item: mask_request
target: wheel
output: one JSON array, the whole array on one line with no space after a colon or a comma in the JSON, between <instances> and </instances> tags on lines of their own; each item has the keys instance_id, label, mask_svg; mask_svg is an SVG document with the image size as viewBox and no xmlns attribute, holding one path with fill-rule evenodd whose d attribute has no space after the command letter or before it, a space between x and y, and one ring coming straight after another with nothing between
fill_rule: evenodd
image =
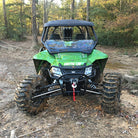
<instances>
[{"instance_id":1,"label":"wheel","mask_svg":"<svg viewBox=\"0 0 138 138\"><path fill-rule=\"evenodd\" d=\"M17 103L17 107L22 111L23 111L32 115L34 115L40 112L41 111L43 111L47 105L48 98L44 99L39 98L35 99L31 99L32 96L35 96L39 94L40 93L39 88L43 86L48 84L46 79L40 75L32 75L34 76L29 76L21 82L15 94L15 102ZM37 93L36 91L37 89Z\"/></svg>"},{"instance_id":2,"label":"wheel","mask_svg":"<svg viewBox=\"0 0 138 138\"><path fill-rule=\"evenodd\" d=\"M38 74L42 76L47 79L47 81L49 84L52 83L53 80L51 79L47 70L47 68L50 68L49 65L50 67L50 64L44 63L41 68Z\"/></svg>"},{"instance_id":3,"label":"wheel","mask_svg":"<svg viewBox=\"0 0 138 138\"><path fill-rule=\"evenodd\" d=\"M102 101L101 105L102 103L102 107L104 111L105 112L111 114L117 114L120 110L120 102L121 86L121 75L116 73L108 73L106 74L105 74L103 82L103 88Z\"/></svg>"}]
</instances>

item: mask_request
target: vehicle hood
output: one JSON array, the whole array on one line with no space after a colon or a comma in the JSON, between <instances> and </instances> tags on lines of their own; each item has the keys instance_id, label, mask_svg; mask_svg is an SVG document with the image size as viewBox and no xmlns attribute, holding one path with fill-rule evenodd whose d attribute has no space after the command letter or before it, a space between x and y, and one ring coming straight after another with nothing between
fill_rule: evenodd
<instances>
[{"instance_id":1,"label":"vehicle hood","mask_svg":"<svg viewBox=\"0 0 138 138\"><path fill-rule=\"evenodd\" d=\"M56 61L57 62L63 66L81 66L85 64L86 62L87 64L88 57L87 59L87 54L82 53L78 52L74 52L76 53L62 53L54 54Z\"/></svg>"}]
</instances>

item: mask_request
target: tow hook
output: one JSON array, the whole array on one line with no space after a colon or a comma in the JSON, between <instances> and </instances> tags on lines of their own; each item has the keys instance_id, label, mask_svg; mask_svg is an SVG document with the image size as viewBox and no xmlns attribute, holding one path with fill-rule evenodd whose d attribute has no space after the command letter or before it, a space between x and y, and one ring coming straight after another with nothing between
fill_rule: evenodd
<instances>
[{"instance_id":1,"label":"tow hook","mask_svg":"<svg viewBox=\"0 0 138 138\"><path fill-rule=\"evenodd\" d=\"M72 84L73 92L73 101L75 101L75 89L77 86L76 82L75 80Z\"/></svg>"},{"instance_id":2,"label":"tow hook","mask_svg":"<svg viewBox=\"0 0 138 138\"><path fill-rule=\"evenodd\" d=\"M76 82L73 82L72 84L72 88L77 88L77 86Z\"/></svg>"}]
</instances>

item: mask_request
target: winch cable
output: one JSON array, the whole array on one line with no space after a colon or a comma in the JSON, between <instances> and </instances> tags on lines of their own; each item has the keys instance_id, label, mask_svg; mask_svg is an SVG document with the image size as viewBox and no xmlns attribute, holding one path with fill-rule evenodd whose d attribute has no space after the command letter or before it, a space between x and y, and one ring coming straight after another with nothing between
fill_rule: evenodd
<instances>
[{"instance_id":1,"label":"winch cable","mask_svg":"<svg viewBox=\"0 0 138 138\"><path fill-rule=\"evenodd\" d=\"M73 88L73 101L75 101L75 88Z\"/></svg>"},{"instance_id":2,"label":"winch cable","mask_svg":"<svg viewBox=\"0 0 138 138\"><path fill-rule=\"evenodd\" d=\"M72 85L73 91L73 101L75 101L75 89L77 86L75 82L74 81Z\"/></svg>"}]
</instances>

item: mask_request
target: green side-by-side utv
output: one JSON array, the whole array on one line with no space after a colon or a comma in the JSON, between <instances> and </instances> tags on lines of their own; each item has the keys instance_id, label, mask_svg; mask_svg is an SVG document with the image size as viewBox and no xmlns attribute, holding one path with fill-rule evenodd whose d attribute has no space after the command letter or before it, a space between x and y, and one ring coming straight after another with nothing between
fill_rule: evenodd
<instances>
[{"instance_id":1,"label":"green side-by-side utv","mask_svg":"<svg viewBox=\"0 0 138 138\"><path fill-rule=\"evenodd\" d=\"M33 59L35 67L37 74L29 76L22 81L18 87L15 96L15 100L19 109L27 113L32 114L36 114L43 110L47 107L49 97L54 96L61 94L64 96L72 96L75 102L75 96L79 95L83 95L86 93L93 93L101 95L101 106L105 113L117 113L119 110L120 104L121 80L121 76L117 73L107 73L103 76L103 71L105 67L108 57L106 54L96 49L97 42L98 40L95 32L93 28L94 24L91 22L80 20L57 20L55 21L50 21L44 24L44 27L41 40L43 45L38 54L34 55Z\"/></svg>"}]
</instances>

